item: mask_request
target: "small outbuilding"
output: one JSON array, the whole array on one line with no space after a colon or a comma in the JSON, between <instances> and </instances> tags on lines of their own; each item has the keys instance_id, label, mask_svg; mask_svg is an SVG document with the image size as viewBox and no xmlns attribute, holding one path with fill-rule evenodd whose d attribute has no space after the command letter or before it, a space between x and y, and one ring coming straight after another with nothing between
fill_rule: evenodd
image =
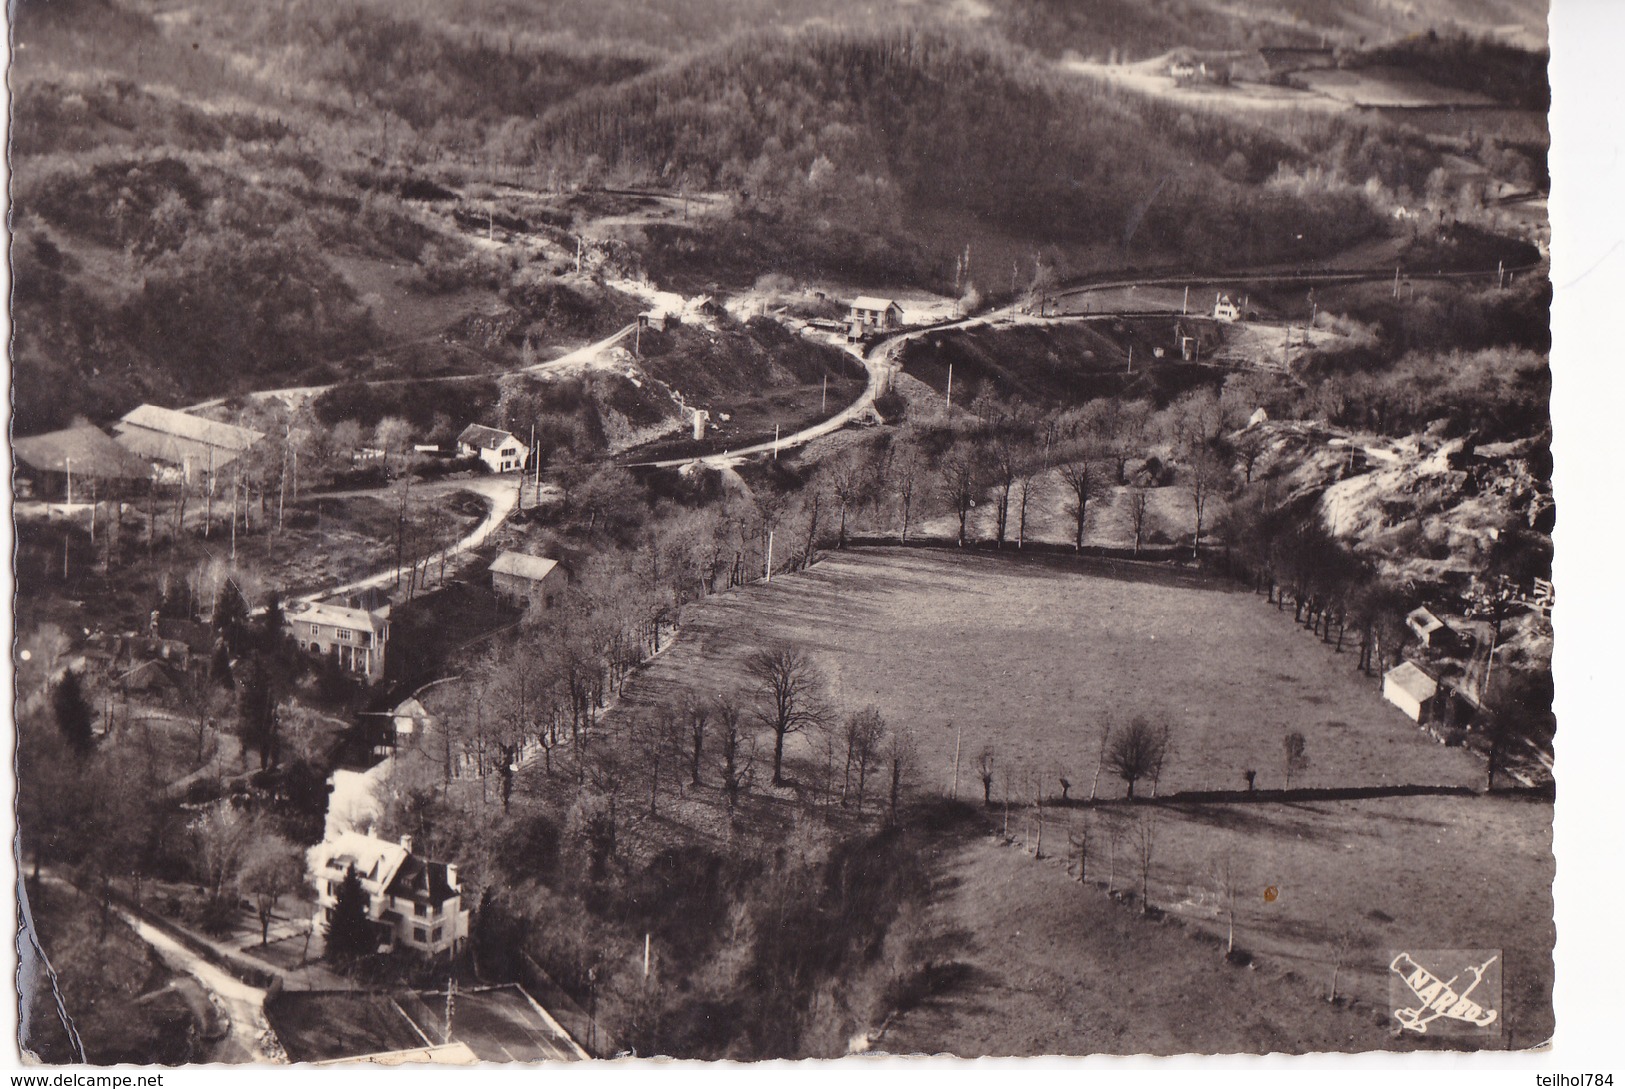
<instances>
[{"instance_id":1,"label":"small outbuilding","mask_svg":"<svg viewBox=\"0 0 1625 1089\"><path fill-rule=\"evenodd\" d=\"M543 610L555 608L560 602L568 577L556 559L504 551L491 566L493 588L499 597L510 604L522 607L534 606Z\"/></svg>"},{"instance_id":2,"label":"small outbuilding","mask_svg":"<svg viewBox=\"0 0 1625 1089\"><path fill-rule=\"evenodd\" d=\"M1410 612L1405 619L1406 625L1417 637L1424 647L1431 649L1447 648L1455 638L1455 633L1446 623L1425 607L1418 607Z\"/></svg>"},{"instance_id":3,"label":"small outbuilding","mask_svg":"<svg viewBox=\"0 0 1625 1089\"><path fill-rule=\"evenodd\" d=\"M872 297L859 297L851 303L848 317L849 337L856 340L872 333L889 331L901 327L903 320L903 313L899 304L891 299Z\"/></svg>"},{"instance_id":4,"label":"small outbuilding","mask_svg":"<svg viewBox=\"0 0 1625 1089\"><path fill-rule=\"evenodd\" d=\"M1383 678L1383 697L1402 711L1414 722L1425 723L1431 719L1439 689L1438 682L1414 663L1407 661L1388 671Z\"/></svg>"}]
</instances>

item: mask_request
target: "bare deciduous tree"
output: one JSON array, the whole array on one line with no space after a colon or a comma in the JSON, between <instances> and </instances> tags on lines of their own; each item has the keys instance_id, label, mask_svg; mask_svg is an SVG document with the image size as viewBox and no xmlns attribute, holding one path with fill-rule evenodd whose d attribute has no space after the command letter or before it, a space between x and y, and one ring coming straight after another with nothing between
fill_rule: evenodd
<instances>
[{"instance_id":1,"label":"bare deciduous tree","mask_svg":"<svg viewBox=\"0 0 1625 1089\"><path fill-rule=\"evenodd\" d=\"M783 750L786 737L803 730L825 724L830 716L824 700L822 680L810 657L804 652L784 643L758 650L745 660L745 673L755 682L763 703L756 716L774 733L773 785L783 785Z\"/></svg>"},{"instance_id":2,"label":"bare deciduous tree","mask_svg":"<svg viewBox=\"0 0 1625 1089\"><path fill-rule=\"evenodd\" d=\"M991 745L986 745L978 754L976 760L977 773L983 787L985 807L991 807L991 792L994 780L996 765L995 751Z\"/></svg>"},{"instance_id":3,"label":"bare deciduous tree","mask_svg":"<svg viewBox=\"0 0 1625 1089\"><path fill-rule=\"evenodd\" d=\"M1205 441L1195 441L1188 446L1183 474L1186 487L1190 495L1194 518L1193 557L1200 558L1201 539L1206 523L1206 515L1215 493L1220 489L1227 474L1225 466L1211 444Z\"/></svg>"},{"instance_id":4,"label":"bare deciduous tree","mask_svg":"<svg viewBox=\"0 0 1625 1089\"><path fill-rule=\"evenodd\" d=\"M259 829L247 847L239 883L240 890L252 897L262 932L261 946L268 944L268 928L276 905L281 896L298 888L305 874L296 845L267 829Z\"/></svg>"},{"instance_id":5,"label":"bare deciduous tree","mask_svg":"<svg viewBox=\"0 0 1625 1089\"><path fill-rule=\"evenodd\" d=\"M1060 477L1067 490L1067 504L1074 521L1074 549L1079 552L1082 548L1091 501L1105 502L1110 493L1110 487L1105 475L1098 470L1087 452L1078 447L1062 460L1059 469Z\"/></svg>"},{"instance_id":6,"label":"bare deciduous tree","mask_svg":"<svg viewBox=\"0 0 1625 1089\"><path fill-rule=\"evenodd\" d=\"M845 745L845 766L841 803L845 806L856 776L856 797L858 808L862 809L867 778L880 754L881 745L886 732L886 722L877 707L870 705L848 715L841 735Z\"/></svg>"},{"instance_id":7,"label":"bare deciduous tree","mask_svg":"<svg viewBox=\"0 0 1625 1089\"><path fill-rule=\"evenodd\" d=\"M704 743L712 711L711 707L703 701L690 701L685 706L684 714L690 746L691 778L691 786L698 787L702 785L701 772Z\"/></svg>"},{"instance_id":8,"label":"bare deciduous tree","mask_svg":"<svg viewBox=\"0 0 1625 1089\"><path fill-rule=\"evenodd\" d=\"M731 814L736 809L741 791L749 786L754 760L754 749L744 729L742 713L736 704L729 700L719 700L714 709L721 760L720 772L728 809Z\"/></svg>"},{"instance_id":9,"label":"bare deciduous tree","mask_svg":"<svg viewBox=\"0 0 1625 1089\"><path fill-rule=\"evenodd\" d=\"M1142 811L1132 831L1132 842L1141 885L1141 913L1149 913L1149 877L1152 869L1157 833L1155 808L1148 808Z\"/></svg>"},{"instance_id":10,"label":"bare deciduous tree","mask_svg":"<svg viewBox=\"0 0 1625 1089\"><path fill-rule=\"evenodd\" d=\"M1134 538L1134 553L1138 555L1144 538L1151 527L1151 516L1149 504L1149 492L1146 488L1134 487L1127 492L1128 514Z\"/></svg>"},{"instance_id":11,"label":"bare deciduous tree","mask_svg":"<svg viewBox=\"0 0 1625 1089\"><path fill-rule=\"evenodd\" d=\"M1166 758L1169 739L1168 730L1155 728L1144 718L1136 717L1129 725L1111 733L1105 752L1104 765L1126 783L1126 796L1132 799L1137 781L1158 773Z\"/></svg>"},{"instance_id":12,"label":"bare deciduous tree","mask_svg":"<svg viewBox=\"0 0 1625 1089\"><path fill-rule=\"evenodd\" d=\"M962 547L968 539L968 517L970 510L974 509L980 485L977 462L969 451L957 450L944 458L940 472L939 489L944 500L954 512L957 518L957 544Z\"/></svg>"},{"instance_id":13,"label":"bare deciduous tree","mask_svg":"<svg viewBox=\"0 0 1625 1089\"><path fill-rule=\"evenodd\" d=\"M1069 845L1078 862L1078 879L1080 884L1087 881L1087 870L1091 828L1087 815L1080 822L1069 828Z\"/></svg>"}]
</instances>

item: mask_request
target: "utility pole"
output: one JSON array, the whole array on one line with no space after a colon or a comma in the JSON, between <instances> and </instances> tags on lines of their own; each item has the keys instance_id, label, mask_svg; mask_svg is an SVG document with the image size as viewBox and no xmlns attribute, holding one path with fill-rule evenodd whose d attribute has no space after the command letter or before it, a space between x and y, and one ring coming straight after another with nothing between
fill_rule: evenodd
<instances>
[{"instance_id":1,"label":"utility pole","mask_svg":"<svg viewBox=\"0 0 1625 1089\"><path fill-rule=\"evenodd\" d=\"M773 459L777 460L779 452L780 430L780 426L777 422L775 425L775 435L773 449Z\"/></svg>"},{"instance_id":2,"label":"utility pole","mask_svg":"<svg viewBox=\"0 0 1625 1089\"><path fill-rule=\"evenodd\" d=\"M212 525L212 502L215 485L214 449L211 445L209 452L209 461L208 478L206 494L206 512L204 534L205 539L209 539ZM185 487L188 482L183 476L182 486ZM188 470L191 464L187 462Z\"/></svg>"},{"instance_id":3,"label":"utility pole","mask_svg":"<svg viewBox=\"0 0 1625 1089\"><path fill-rule=\"evenodd\" d=\"M774 532L770 527L769 534L768 548L764 576L764 583L770 583L771 579Z\"/></svg>"},{"instance_id":4,"label":"utility pole","mask_svg":"<svg viewBox=\"0 0 1625 1089\"><path fill-rule=\"evenodd\" d=\"M959 775L962 735L962 728L957 728L953 762L953 774L951 798L957 801L957 788Z\"/></svg>"},{"instance_id":5,"label":"utility pole","mask_svg":"<svg viewBox=\"0 0 1625 1089\"><path fill-rule=\"evenodd\" d=\"M821 414L827 411L827 372L824 373L822 383L821 408Z\"/></svg>"},{"instance_id":6,"label":"utility pole","mask_svg":"<svg viewBox=\"0 0 1625 1089\"><path fill-rule=\"evenodd\" d=\"M948 366L948 371L946 395L946 412L951 415L952 386L953 372L953 366L951 361Z\"/></svg>"},{"instance_id":7,"label":"utility pole","mask_svg":"<svg viewBox=\"0 0 1625 1089\"><path fill-rule=\"evenodd\" d=\"M1398 301L1400 290L1400 268L1396 264L1393 292L1393 298Z\"/></svg>"},{"instance_id":8,"label":"utility pole","mask_svg":"<svg viewBox=\"0 0 1625 1089\"><path fill-rule=\"evenodd\" d=\"M1186 285L1184 289L1184 296L1181 311L1182 316L1186 315L1188 310L1189 289L1189 285Z\"/></svg>"},{"instance_id":9,"label":"utility pole","mask_svg":"<svg viewBox=\"0 0 1625 1089\"><path fill-rule=\"evenodd\" d=\"M1131 344L1128 350L1127 373L1132 374L1133 345Z\"/></svg>"}]
</instances>

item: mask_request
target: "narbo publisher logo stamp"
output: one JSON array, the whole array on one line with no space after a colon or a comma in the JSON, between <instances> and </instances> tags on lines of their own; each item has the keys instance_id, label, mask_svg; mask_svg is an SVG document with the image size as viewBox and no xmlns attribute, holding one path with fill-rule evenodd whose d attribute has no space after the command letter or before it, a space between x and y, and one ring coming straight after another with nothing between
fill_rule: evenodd
<instances>
[{"instance_id":1,"label":"narbo publisher logo stamp","mask_svg":"<svg viewBox=\"0 0 1625 1089\"><path fill-rule=\"evenodd\" d=\"M1501 951L1492 949L1456 949L1452 950L1421 950L1397 952L1390 961L1390 998L1394 1016L1403 1030L1428 1035L1499 1034L1502 994Z\"/></svg>"}]
</instances>

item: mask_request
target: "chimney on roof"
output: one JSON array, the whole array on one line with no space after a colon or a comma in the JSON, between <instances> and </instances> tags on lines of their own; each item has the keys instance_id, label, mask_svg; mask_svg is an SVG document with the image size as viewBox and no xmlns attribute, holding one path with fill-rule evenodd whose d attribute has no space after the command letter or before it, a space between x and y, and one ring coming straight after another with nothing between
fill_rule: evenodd
<instances>
[{"instance_id":1,"label":"chimney on roof","mask_svg":"<svg viewBox=\"0 0 1625 1089\"><path fill-rule=\"evenodd\" d=\"M399 841L401 846L410 854L413 848L413 837L409 834L403 834Z\"/></svg>"}]
</instances>

